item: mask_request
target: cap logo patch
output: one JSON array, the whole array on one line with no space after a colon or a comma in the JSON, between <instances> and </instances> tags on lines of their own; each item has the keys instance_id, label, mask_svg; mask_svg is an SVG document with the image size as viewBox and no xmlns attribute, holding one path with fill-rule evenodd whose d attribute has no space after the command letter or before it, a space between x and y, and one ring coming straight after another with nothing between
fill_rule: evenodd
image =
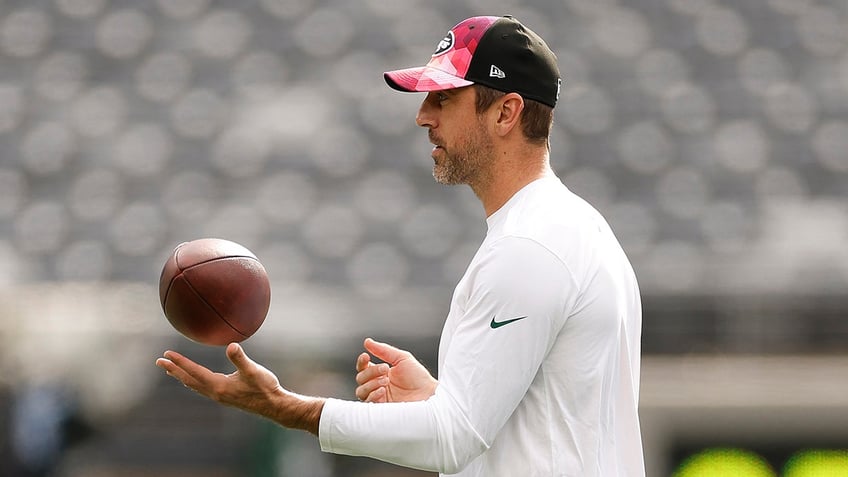
<instances>
[{"instance_id":1,"label":"cap logo patch","mask_svg":"<svg viewBox=\"0 0 848 477\"><path fill-rule=\"evenodd\" d=\"M506 77L506 75L501 69L494 65L491 65L489 75L490 77L502 79Z\"/></svg>"},{"instance_id":2,"label":"cap logo patch","mask_svg":"<svg viewBox=\"0 0 848 477\"><path fill-rule=\"evenodd\" d=\"M447 33L447 34L439 43L436 50L432 56L435 57L443 54L450 50L454 46L455 38L452 30Z\"/></svg>"}]
</instances>

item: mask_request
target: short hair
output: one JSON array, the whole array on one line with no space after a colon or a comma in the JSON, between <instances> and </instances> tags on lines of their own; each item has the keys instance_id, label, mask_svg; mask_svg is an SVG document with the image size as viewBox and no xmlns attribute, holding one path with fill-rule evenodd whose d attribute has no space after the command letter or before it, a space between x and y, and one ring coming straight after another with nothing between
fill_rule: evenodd
<instances>
[{"instance_id":1,"label":"short hair","mask_svg":"<svg viewBox=\"0 0 848 477\"><path fill-rule=\"evenodd\" d=\"M520 122L522 128L522 132L529 141L535 143L547 143L551 132L553 121L553 108L540 102L524 98L525 105ZM476 96L476 110L479 115L486 110L498 99L507 93L479 84L475 84Z\"/></svg>"}]
</instances>

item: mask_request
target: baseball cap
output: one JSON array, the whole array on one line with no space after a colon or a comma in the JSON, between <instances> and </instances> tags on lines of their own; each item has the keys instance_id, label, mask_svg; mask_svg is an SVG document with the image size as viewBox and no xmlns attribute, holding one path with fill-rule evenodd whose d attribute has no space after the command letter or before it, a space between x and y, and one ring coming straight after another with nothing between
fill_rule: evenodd
<instances>
[{"instance_id":1,"label":"baseball cap","mask_svg":"<svg viewBox=\"0 0 848 477\"><path fill-rule=\"evenodd\" d=\"M481 84L503 92L516 92L526 99L531 99L554 107L558 98L561 81L555 55L541 37L510 15L500 17L488 16L471 17L454 26L440 42L426 66L409 68L385 72L384 77L389 86L399 91L414 92L427 92L456 88L475 84Z\"/></svg>"}]
</instances>

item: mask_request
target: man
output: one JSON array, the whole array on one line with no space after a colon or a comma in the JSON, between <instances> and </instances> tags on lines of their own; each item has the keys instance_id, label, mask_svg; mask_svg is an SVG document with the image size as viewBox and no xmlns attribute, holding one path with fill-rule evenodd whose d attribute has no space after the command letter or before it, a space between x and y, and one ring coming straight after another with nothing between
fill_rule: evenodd
<instances>
[{"instance_id":1,"label":"man","mask_svg":"<svg viewBox=\"0 0 848 477\"><path fill-rule=\"evenodd\" d=\"M357 358L357 396L366 403L300 396L283 389L273 373L251 361L238 344L230 344L226 353L238 370L231 375L215 374L172 351L156 363L189 387L210 398L271 419L282 425L316 433L324 451L372 457L410 467L464 476L491 477L576 476L644 476L638 412L641 320L640 298L634 272L610 228L598 212L567 189L554 174L549 163L549 134L561 80L554 55L541 38L512 17L474 17L457 24L440 43L427 66L385 73L385 79L395 90L427 92L416 119L433 142L434 178L444 184L468 184L482 202L489 231L455 291L440 342L438 381L407 352L367 339L366 350L386 363L373 364L367 352Z\"/></svg>"}]
</instances>

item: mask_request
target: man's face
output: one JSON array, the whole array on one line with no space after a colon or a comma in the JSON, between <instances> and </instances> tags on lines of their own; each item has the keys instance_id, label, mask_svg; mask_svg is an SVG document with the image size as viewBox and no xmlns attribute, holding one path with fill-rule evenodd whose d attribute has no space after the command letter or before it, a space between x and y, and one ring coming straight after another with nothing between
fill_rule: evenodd
<instances>
[{"instance_id":1,"label":"man's face","mask_svg":"<svg viewBox=\"0 0 848 477\"><path fill-rule=\"evenodd\" d=\"M437 182L448 185L463 184L475 185L486 173L486 166L491 163L491 156L493 152L493 144L485 125L483 115L477 115L475 107L476 95L473 87L460 88L429 93L422 104L416 120L419 125L428 128L430 141L435 145L431 155L434 160L433 175Z\"/></svg>"}]
</instances>

